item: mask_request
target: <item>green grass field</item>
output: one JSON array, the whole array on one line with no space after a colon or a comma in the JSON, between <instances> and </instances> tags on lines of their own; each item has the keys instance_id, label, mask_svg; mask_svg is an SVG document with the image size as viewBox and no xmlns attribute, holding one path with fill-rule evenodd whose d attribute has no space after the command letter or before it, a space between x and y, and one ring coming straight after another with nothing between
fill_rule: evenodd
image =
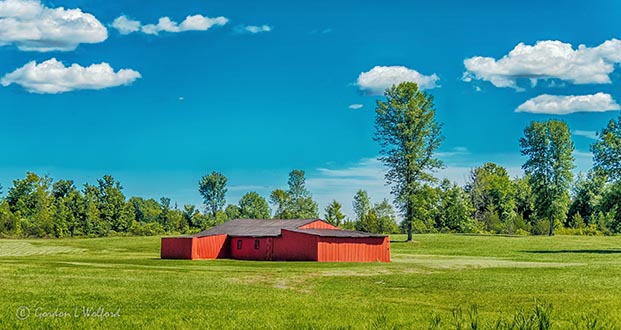
<instances>
[{"instance_id":1,"label":"green grass field","mask_svg":"<svg viewBox=\"0 0 621 330\"><path fill-rule=\"evenodd\" d=\"M392 242L392 263L259 262L227 260L192 261L159 259L160 237L125 237L89 239L28 240L0 240L0 329L27 328L115 328L293 329L427 329L434 314L441 319L441 328L455 329L452 311L461 306L465 313L473 303L477 305L480 324L490 324L500 318L510 319L520 309L529 310L536 299L552 304L553 328L572 329L575 322L581 322L580 328L593 319L618 328L621 324L621 237L520 237L445 235L416 235L414 243Z\"/></svg>"}]
</instances>

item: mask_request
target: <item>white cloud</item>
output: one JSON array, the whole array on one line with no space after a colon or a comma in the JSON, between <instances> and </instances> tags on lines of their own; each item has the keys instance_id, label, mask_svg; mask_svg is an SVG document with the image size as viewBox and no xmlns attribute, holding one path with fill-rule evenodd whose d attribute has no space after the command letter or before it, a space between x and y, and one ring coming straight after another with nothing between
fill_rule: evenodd
<instances>
[{"instance_id":1,"label":"white cloud","mask_svg":"<svg viewBox=\"0 0 621 330\"><path fill-rule=\"evenodd\" d=\"M214 26L223 26L228 22L228 18L220 16L213 18L208 17L199 14L187 16L181 23L174 22L168 17L160 17L157 24L148 24L144 25L139 21L130 19L123 15L116 18L113 22L111 26L116 29L122 34L127 34L140 31L146 34L158 35L161 32L166 32L175 33L187 31L205 31Z\"/></svg>"},{"instance_id":2,"label":"white cloud","mask_svg":"<svg viewBox=\"0 0 621 330\"><path fill-rule=\"evenodd\" d=\"M116 18L111 25L114 28L119 31L120 34L128 34L130 33L139 31L141 25L140 21L134 20L128 18L124 15L123 15Z\"/></svg>"},{"instance_id":3,"label":"white cloud","mask_svg":"<svg viewBox=\"0 0 621 330\"><path fill-rule=\"evenodd\" d=\"M352 109L359 109L363 107L363 105L361 104L352 104L347 108Z\"/></svg>"},{"instance_id":4,"label":"white cloud","mask_svg":"<svg viewBox=\"0 0 621 330\"><path fill-rule=\"evenodd\" d=\"M50 8L46 7L38 0L0 0L0 46L14 44L21 50L42 52L53 51L73 51L80 43L98 43L107 39L107 30L93 15L83 12L79 9Z\"/></svg>"},{"instance_id":5,"label":"white cloud","mask_svg":"<svg viewBox=\"0 0 621 330\"><path fill-rule=\"evenodd\" d=\"M268 25L256 26L252 25L248 25L246 26L237 26L235 30L239 33L248 33L255 34L265 32L270 32L272 29L272 27Z\"/></svg>"},{"instance_id":6,"label":"white cloud","mask_svg":"<svg viewBox=\"0 0 621 330\"><path fill-rule=\"evenodd\" d=\"M584 137L594 140L598 139L597 138L597 132L595 131L578 130L574 130L573 132L572 130L572 134L576 136L580 136Z\"/></svg>"},{"instance_id":7,"label":"white cloud","mask_svg":"<svg viewBox=\"0 0 621 330\"><path fill-rule=\"evenodd\" d=\"M466 147L459 146L453 148L449 151L439 151L435 153L435 157L436 156L440 158L445 158L457 156L462 156L470 154Z\"/></svg>"},{"instance_id":8,"label":"white cloud","mask_svg":"<svg viewBox=\"0 0 621 330\"><path fill-rule=\"evenodd\" d=\"M367 72L363 72L358 76L357 83L359 88L368 94L373 95L379 95L383 94L385 90L393 85L397 85L402 82L415 82L421 90L431 89L439 87L437 83L439 78L435 73L429 76L422 74L415 70L402 66L376 66Z\"/></svg>"},{"instance_id":9,"label":"white cloud","mask_svg":"<svg viewBox=\"0 0 621 330\"><path fill-rule=\"evenodd\" d=\"M487 80L497 87L509 87L521 90L517 85L517 79L522 78L530 79L532 87L536 85L539 80L558 79L576 84L595 84L612 83L609 76L614 70L615 66L621 62L621 40L612 39L592 48L580 44L577 49L573 49L571 44L553 40L539 41L533 46L520 43L508 54L497 60L491 57L477 56L463 60L466 68L462 79L467 82L474 80Z\"/></svg>"},{"instance_id":10,"label":"white cloud","mask_svg":"<svg viewBox=\"0 0 621 330\"><path fill-rule=\"evenodd\" d=\"M23 87L28 91L33 93L48 94L54 94L83 89L100 89L123 85L128 85L132 83L141 76L139 72L129 69L123 69L115 72L109 64L104 62L100 64L93 64L87 67L83 67L77 64L73 64L69 67L65 67L63 63L53 58L39 64L34 61L32 61L1 78L0 83L5 87L14 83Z\"/></svg>"},{"instance_id":11,"label":"white cloud","mask_svg":"<svg viewBox=\"0 0 621 330\"><path fill-rule=\"evenodd\" d=\"M607 111L620 110L621 108L612 98L611 94L601 93L591 94L593 95L575 95L561 96L544 94L531 99L520 105L515 111L518 112L526 112L540 114L552 114L561 115L579 112L603 112Z\"/></svg>"}]
</instances>

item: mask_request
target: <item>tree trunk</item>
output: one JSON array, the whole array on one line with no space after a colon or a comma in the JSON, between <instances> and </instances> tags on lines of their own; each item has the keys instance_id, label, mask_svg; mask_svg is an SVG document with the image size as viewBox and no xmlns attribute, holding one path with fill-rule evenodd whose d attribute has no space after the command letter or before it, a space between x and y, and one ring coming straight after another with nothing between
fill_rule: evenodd
<instances>
[{"instance_id":1,"label":"tree trunk","mask_svg":"<svg viewBox=\"0 0 621 330\"><path fill-rule=\"evenodd\" d=\"M550 225L549 236L554 236L554 229L555 223L554 219L551 219L550 221Z\"/></svg>"},{"instance_id":2,"label":"tree trunk","mask_svg":"<svg viewBox=\"0 0 621 330\"><path fill-rule=\"evenodd\" d=\"M412 234L412 220L413 222L412 215L412 209L411 204L408 204L406 213L407 229L407 242L411 242L413 241Z\"/></svg>"}]
</instances>

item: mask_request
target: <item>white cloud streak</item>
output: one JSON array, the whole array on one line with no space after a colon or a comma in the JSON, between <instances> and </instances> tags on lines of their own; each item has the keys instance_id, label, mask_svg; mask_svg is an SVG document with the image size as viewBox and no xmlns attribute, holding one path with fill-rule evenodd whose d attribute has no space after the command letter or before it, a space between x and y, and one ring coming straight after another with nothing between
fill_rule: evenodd
<instances>
[{"instance_id":1,"label":"white cloud streak","mask_svg":"<svg viewBox=\"0 0 621 330\"><path fill-rule=\"evenodd\" d=\"M160 17L157 24L147 24L143 25L140 21L131 19L124 15L118 17L112 22L111 26L117 30L121 34L128 34L136 32L140 32L152 35L157 35L161 32L178 33L188 31L205 31L215 26L222 26L228 23L228 18L221 16L213 18L208 17L199 14L187 16L181 23L174 22L168 17Z\"/></svg>"},{"instance_id":2,"label":"white cloud streak","mask_svg":"<svg viewBox=\"0 0 621 330\"><path fill-rule=\"evenodd\" d=\"M80 43L99 43L107 39L107 29L91 14L82 12L81 9L50 8L46 7L38 0L5 0L0 2L0 46L9 45L14 45L22 51L35 51L39 52L58 51L73 51Z\"/></svg>"},{"instance_id":3,"label":"white cloud streak","mask_svg":"<svg viewBox=\"0 0 621 330\"><path fill-rule=\"evenodd\" d=\"M491 82L495 87L508 87L521 90L516 81L521 78L530 79L532 87L536 85L539 80L558 79L576 84L606 84L611 83L610 75L617 64L621 63L621 40L611 39L595 47L588 47L580 44L575 50L571 44L553 40L539 41L533 46L520 43L506 55L498 60L491 57L476 56L463 60L466 69L462 79L467 82L474 80L483 80Z\"/></svg>"},{"instance_id":4,"label":"white cloud streak","mask_svg":"<svg viewBox=\"0 0 621 330\"><path fill-rule=\"evenodd\" d=\"M578 130L574 130L573 132L572 130L572 134L576 136L580 136L584 137L594 140L598 139L597 138L597 132L595 131Z\"/></svg>"},{"instance_id":5,"label":"white cloud streak","mask_svg":"<svg viewBox=\"0 0 621 330\"><path fill-rule=\"evenodd\" d=\"M612 97L610 94L600 92L592 95L571 95L563 96L543 94L527 101L517 107L516 112L525 112L539 114L548 114L563 115L578 112L600 112L620 110L621 108Z\"/></svg>"},{"instance_id":6,"label":"white cloud streak","mask_svg":"<svg viewBox=\"0 0 621 330\"><path fill-rule=\"evenodd\" d=\"M361 104L352 104L348 106L349 109L353 109L354 110L362 108L364 106Z\"/></svg>"},{"instance_id":7,"label":"white cloud streak","mask_svg":"<svg viewBox=\"0 0 621 330\"><path fill-rule=\"evenodd\" d=\"M268 25L254 26L256 25L248 25L244 26L237 26L235 30L239 33L247 33L254 34L268 32L272 31L272 27Z\"/></svg>"},{"instance_id":8,"label":"white cloud streak","mask_svg":"<svg viewBox=\"0 0 621 330\"><path fill-rule=\"evenodd\" d=\"M21 86L31 93L48 94L54 94L85 89L97 90L112 87L131 84L137 79L141 77L139 72L129 69L122 69L116 72L112 68L108 63L93 64L87 67L83 67L77 64L73 64L68 67L54 58L38 64L34 61L32 61L1 78L0 83L5 87L13 83Z\"/></svg>"},{"instance_id":9,"label":"white cloud streak","mask_svg":"<svg viewBox=\"0 0 621 330\"><path fill-rule=\"evenodd\" d=\"M323 208L333 200L339 201L343 207L343 213L353 220L354 216L352 205L353 196L360 189L366 190L373 202L380 202L385 198L392 202L393 198L390 194L390 187L386 186L384 178L385 169L382 163L378 160L374 158L365 158L351 165L339 168L317 168L317 174L307 177L307 186L321 206L320 215L323 216L324 212Z\"/></svg>"},{"instance_id":10,"label":"white cloud streak","mask_svg":"<svg viewBox=\"0 0 621 330\"><path fill-rule=\"evenodd\" d=\"M438 83L439 78L435 73L431 75L424 75L415 70L402 66L376 66L369 71L360 73L357 80L357 86L364 92L369 95L382 95L386 89L393 85L397 85L402 82L416 82L421 90L426 90L439 87Z\"/></svg>"}]
</instances>

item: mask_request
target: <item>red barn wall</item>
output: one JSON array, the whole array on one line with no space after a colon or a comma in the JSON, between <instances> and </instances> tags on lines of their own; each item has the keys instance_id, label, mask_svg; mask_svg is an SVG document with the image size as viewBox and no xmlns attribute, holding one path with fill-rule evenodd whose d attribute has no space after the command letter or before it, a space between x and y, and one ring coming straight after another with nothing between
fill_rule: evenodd
<instances>
[{"instance_id":1,"label":"red barn wall","mask_svg":"<svg viewBox=\"0 0 621 330\"><path fill-rule=\"evenodd\" d=\"M347 238L343 237L320 237L318 243L318 257L317 261L330 262L390 262L390 246L388 237Z\"/></svg>"},{"instance_id":2,"label":"red barn wall","mask_svg":"<svg viewBox=\"0 0 621 330\"><path fill-rule=\"evenodd\" d=\"M274 238L273 251L273 260L286 261L317 261L317 236L294 232L283 229L281 232L281 237Z\"/></svg>"},{"instance_id":3,"label":"red barn wall","mask_svg":"<svg viewBox=\"0 0 621 330\"><path fill-rule=\"evenodd\" d=\"M318 220L313 222L312 222L302 226L298 228L301 229L341 229L328 223L324 221Z\"/></svg>"},{"instance_id":4,"label":"red barn wall","mask_svg":"<svg viewBox=\"0 0 621 330\"><path fill-rule=\"evenodd\" d=\"M168 237L161 239L161 259L193 259L193 237Z\"/></svg>"},{"instance_id":5,"label":"red barn wall","mask_svg":"<svg viewBox=\"0 0 621 330\"><path fill-rule=\"evenodd\" d=\"M227 241L228 235L226 234L222 234L220 235L206 236L194 238L193 247L192 259L207 259L226 258L229 256L228 239Z\"/></svg>"},{"instance_id":6,"label":"red barn wall","mask_svg":"<svg viewBox=\"0 0 621 330\"><path fill-rule=\"evenodd\" d=\"M273 237L231 237L229 241L230 249L230 257L234 259L251 260L272 260ZM258 249L255 249L255 241L259 241ZM241 249L238 249L238 241L241 241Z\"/></svg>"}]
</instances>

